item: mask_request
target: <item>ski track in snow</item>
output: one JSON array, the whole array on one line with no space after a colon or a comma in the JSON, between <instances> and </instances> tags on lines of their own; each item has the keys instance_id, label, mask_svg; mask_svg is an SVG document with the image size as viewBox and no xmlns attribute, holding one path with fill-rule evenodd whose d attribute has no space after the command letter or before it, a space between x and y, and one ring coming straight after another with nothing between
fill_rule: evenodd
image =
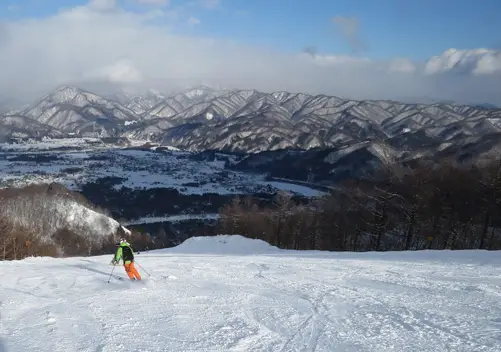
<instances>
[{"instance_id":1,"label":"ski track in snow","mask_svg":"<svg viewBox=\"0 0 501 352\"><path fill-rule=\"evenodd\" d=\"M384 257L368 254L334 254L315 252L306 253L286 251L265 254L237 255L181 253L180 249L145 252L137 255L137 262L150 273L150 277L138 267L145 280L138 282L127 281L123 267L117 266L109 283L111 256L66 259L32 258L22 261L0 262L2 285L0 289L0 352L35 351L117 352L122 351L444 351L501 351L501 279L499 254L479 251L472 260L472 254L455 254L452 261L446 252L431 259L413 253L408 256L389 253Z\"/></svg>"}]
</instances>

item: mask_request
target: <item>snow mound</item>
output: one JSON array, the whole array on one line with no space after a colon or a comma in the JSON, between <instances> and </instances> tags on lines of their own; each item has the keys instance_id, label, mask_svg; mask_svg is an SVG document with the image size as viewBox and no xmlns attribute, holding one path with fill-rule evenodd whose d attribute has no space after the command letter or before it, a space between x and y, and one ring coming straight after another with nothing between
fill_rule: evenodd
<instances>
[{"instance_id":1,"label":"snow mound","mask_svg":"<svg viewBox=\"0 0 501 352\"><path fill-rule=\"evenodd\" d=\"M218 235L216 236L207 236L191 237L178 246L164 250L162 251L184 254L211 254L234 255L251 255L271 253L276 253L282 250L271 245L264 241L256 239L251 239L238 235Z\"/></svg>"}]
</instances>

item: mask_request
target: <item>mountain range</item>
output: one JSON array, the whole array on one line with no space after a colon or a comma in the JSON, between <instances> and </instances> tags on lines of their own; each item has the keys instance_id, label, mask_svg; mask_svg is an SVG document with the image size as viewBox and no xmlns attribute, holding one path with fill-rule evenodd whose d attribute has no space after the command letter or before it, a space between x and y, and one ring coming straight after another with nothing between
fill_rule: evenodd
<instances>
[{"instance_id":1,"label":"mountain range","mask_svg":"<svg viewBox=\"0 0 501 352\"><path fill-rule=\"evenodd\" d=\"M7 141L13 138L82 136L103 137L123 137L154 142L196 152L214 150L230 152L255 153L292 149L308 150L325 149L347 152L363 149L376 156L385 150L397 159L418 157L424 153L445 153L453 147L455 155L460 151L476 154L484 154L496 149L501 139L501 109L488 106L472 106L443 103L425 104L370 100L348 100L332 96L284 92L265 93L254 90L217 90L202 86L168 96L152 89L140 97L121 93L103 96L73 86L62 86L30 105L0 115L0 140Z\"/></svg>"}]
</instances>

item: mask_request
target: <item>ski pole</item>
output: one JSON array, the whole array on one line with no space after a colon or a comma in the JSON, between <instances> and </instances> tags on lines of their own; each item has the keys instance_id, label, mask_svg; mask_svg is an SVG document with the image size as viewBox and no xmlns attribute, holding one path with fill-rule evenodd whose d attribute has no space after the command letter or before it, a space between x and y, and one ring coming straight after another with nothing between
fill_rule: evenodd
<instances>
[{"instance_id":1,"label":"ski pole","mask_svg":"<svg viewBox=\"0 0 501 352\"><path fill-rule=\"evenodd\" d=\"M112 275L113 272L116 265L113 265L113 267L108 280L108 284L110 282Z\"/></svg>"},{"instance_id":2,"label":"ski pole","mask_svg":"<svg viewBox=\"0 0 501 352\"><path fill-rule=\"evenodd\" d=\"M139 267L141 269L149 276L152 276L142 267L141 266L136 260L135 262Z\"/></svg>"}]
</instances>

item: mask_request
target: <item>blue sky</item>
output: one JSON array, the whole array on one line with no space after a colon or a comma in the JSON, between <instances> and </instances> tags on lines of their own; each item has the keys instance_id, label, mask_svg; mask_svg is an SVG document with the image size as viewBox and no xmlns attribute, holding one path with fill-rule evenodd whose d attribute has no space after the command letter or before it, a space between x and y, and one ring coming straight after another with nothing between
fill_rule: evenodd
<instances>
[{"instance_id":1,"label":"blue sky","mask_svg":"<svg viewBox=\"0 0 501 352\"><path fill-rule=\"evenodd\" d=\"M199 28L199 32L217 36L232 37L256 44L272 45L290 51L296 51L307 45L316 46L321 53L351 53L350 49L339 35L331 19L336 16L355 17L360 23L359 35L367 44L367 50L364 54L373 58L385 58L400 56L422 59L439 54L449 48L468 49L482 47L501 46L501 22L496 14L501 14L501 1L491 0L468 1L464 0L347 0L287 0L279 1L257 0L252 1L234 0L227 6L248 10L248 16L224 16L216 14L204 18L205 24Z\"/></svg>"},{"instance_id":2,"label":"blue sky","mask_svg":"<svg viewBox=\"0 0 501 352\"><path fill-rule=\"evenodd\" d=\"M480 48L501 49L501 21L496 17L501 11L501 0L213 0L93 0L91 5L88 0L4 0L0 10L0 71L0 95L26 96L29 89L34 98L61 84L149 88L173 90L204 84L217 87L326 94L355 99L433 99L501 104L501 50L470 50ZM303 54L306 47L313 48L314 55Z\"/></svg>"},{"instance_id":3,"label":"blue sky","mask_svg":"<svg viewBox=\"0 0 501 352\"><path fill-rule=\"evenodd\" d=\"M349 54L353 51L339 31L339 27L332 21L332 17L339 16L355 19L358 23L356 35L365 45L357 54L376 59L385 59L393 57L406 57L416 60L422 60L441 53L448 48L469 49L482 47L491 48L501 48L501 22L496 14L501 14L501 0L480 0L476 1L460 0L283 0L279 1L261 0L222 0L219 8L209 10L199 5L186 8L184 15L196 17L201 23L195 27L179 26L174 29L181 33L229 39L248 44L268 47L287 52L298 52L309 46L314 47L322 54ZM60 7L71 7L84 4L88 1L74 0L10 0L0 11L0 15L5 19L17 19L27 17L42 17L54 14ZM186 6L187 1L172 0L166 9L171 10ZM123 0L122 4L130 9L141 10L132 4L133 0ZM8 5L14 5L17 9L9 10Z\"/></svg>"}]
</instances>

